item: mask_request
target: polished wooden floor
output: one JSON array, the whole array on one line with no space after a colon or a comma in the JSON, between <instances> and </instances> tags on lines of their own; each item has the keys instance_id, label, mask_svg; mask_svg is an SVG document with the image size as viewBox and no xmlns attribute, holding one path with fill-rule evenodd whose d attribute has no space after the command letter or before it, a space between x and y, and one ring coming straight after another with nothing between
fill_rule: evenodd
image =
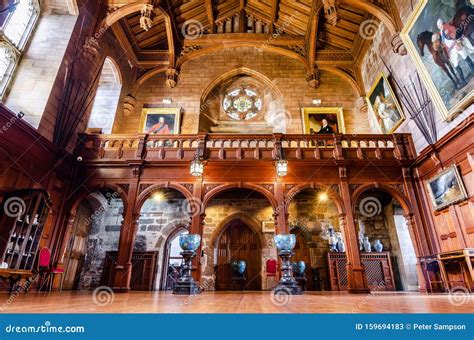
<instances>
[{"instance_id":1,"label":"polished wooden floor","mask_svg":"<svg viewBox=\"0 0 474 340\"><path fill-rule=\"evenodd\" d=\"M454 297L442 294L396 293L375 293L368 295L352 295L345 293L317 292L309 292L302 296L281 296L278 301L268 292L205 292L196 296L178 296L165 292L149 292L111 293L106 290L95 295L91 292L54 292L49 294L32 292L20 295L0 294L0 312L5 313L472 313L474 309L474 295L467 295Z\"/></svg>"}]
</instances>

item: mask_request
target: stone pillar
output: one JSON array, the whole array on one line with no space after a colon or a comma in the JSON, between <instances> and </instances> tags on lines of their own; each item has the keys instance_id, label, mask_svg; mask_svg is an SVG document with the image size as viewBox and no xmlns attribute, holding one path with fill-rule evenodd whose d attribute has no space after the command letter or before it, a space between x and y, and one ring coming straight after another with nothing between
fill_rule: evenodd
<instances>
[{"instance_id":1,"label":"stone pillar","mask_svg":"<svg viewBox=\"0 0 474 340\"><path fill-rule=\"evenodd\" d=\"M136 102L135 97L129 94L124 97L124 105L123 103L124 109L124 116L130 116L134 114Z\"/></svg>"},{"instance_id":2,"label":"stone pillar","mask_svg":"<svg viewBox=\"0 0 474 340\"><path fill-rule=\"evenodd\" d=\"M368 117L368 113L369 109L368 104L365 97L360 97L356 100L355 105L356 103L356 109L359 114Z\"/></svg>"},{"instance_id":3,"label":"stone pillar","mask_svg":"<svg viewBox=\"0 0 474 340\"><path fill-rule=\"evenodd\" d=\"M166 83L169 88L175 88L177 84L178 78L179 73L177 69L172 68L168 68L170 69L167 69L166 74L167 80L166 78Z\"/></svg>"},{"instance_id":4,"label":"stone pillar","mask_svg":"<svg viewBox=\"0 0 474 340\"><path fill-rule=\"evenodd\" d=\"M365 269L362 264L359 249L358 234L355 226L350 192L346 174L346 167L339 167L340 177L340 184L341 194L344 206L345 215L340 216L341 223L343 221L344 233L346 240L347 271L348 275L348 293L370 293L365 273Z\"/></svg>"},{"instance_id":5,"label":"stone pillar","mask_svg":"<svg viewBox=\"0 0 474 340\"><path fill-rule=\"evenodd\" d=\"M402 56L403 56L407 55L407 51L402 39L401 38L399 33L397 33L393 36L392 37L392 41L391 41L393 52L394 52Z\"/></svg>"},{"instance_id":6,"label":"stone pillar","mask_svg":"<svg viewBox=\"0 0 474 340\"><path fill-rule=\"evenodd\" d=\"M310 86L311 87L315 89L319 88L320 86L320 73L318 68L315 64L308 73L307 76L307 80Z\"/></svg>"}]
</instances>

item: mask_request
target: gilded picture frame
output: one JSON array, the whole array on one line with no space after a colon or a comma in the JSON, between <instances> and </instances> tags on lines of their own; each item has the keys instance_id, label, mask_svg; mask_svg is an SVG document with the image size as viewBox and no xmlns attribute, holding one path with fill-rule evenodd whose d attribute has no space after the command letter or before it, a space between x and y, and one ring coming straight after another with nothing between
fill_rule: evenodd
<instances>
[{"instance_id":1,"label":"gilded picture frame","mask_svg":"<svg viewBox=\"0 0 474 340\"><path fill-rule=\"evenodd\" d=\"M449 62L443 63L441 60L435 61L435 55L431 51L429 47L433 45L434 33L440 36L441 30L437 27L439 19L448 24L453 18L458 16L460 9L452 2L441 3L440 0L420 0L413 11L400 35L404 43L408 53L414 62L417 70L433 101L433 102L443 121L450 121L467 108L474 102L474 89L470 88L468 79L468 85L456 90L456 76L460 78L460 72L456 70L456 65L451 62L453 58L451 52L445 55L444 60ZM464 75L467 68L461 58L456 57L456 61L464 70ZM439 13L442 6L444 15ZM445 50L452 51L452 49L446 48ZM473 8L473 5L466 5ZM438 55L436 59L441 59Z\"/></svg>"},{"instance_id":2,"label":"gilded picture frame","mask_svg":"<svg viewBox=\"0 0 474 340\"><path fill-rule=\"evenodd\" d=\"M426 181L426 185L434 208L436 210L441 210L451 205L467 199L468 195L458 169L456 165L452 165L432 178Z\"/></svg>"},{"instance_id":3,"label":"gilded picture frame","mask_svg":"<svg viewBox=\"0 0 474 340\"><path fill-rule=\"evenodd\" d=\"M406 118L394 91L390 84L387 76L382 72L376 78L373 85L366 98L378 126L382 133L387 134L393 134L405 120Z\"/></svg>"},{"instance_id":4,"label":"gilded picture frame","mask_svg":"<svg viewBox=\"0 0 474 340\"><path fill-rule=\"evenodd\" d=\"M275 231L275 222L273 221L262 221L262 232L265 233L274 233Z\"/></svg>"},{"instance_id":5,"label":"gilded picture frame","mask_svg":"<svg viewBox=\"0 0 474 340\"><path fill-rule=\"evenodd\" d=\"M311 129L313 129L314 133L318 133L321 128L322 124L321 125L322 119L328 120L328 125L333 129L333 133L340 133L345 134L346 132L343 109L342 107L307 107L302 109L303 134L312 134Z\"/></svg>"},{"instance_id":6,"label":"gilded picture frame","mask_svg":"<svg viewBox=\"0 0 474 340\"><path fill-rule=\"evenodd\" d=\"M175 135L180 133L181 115L181 108L143 108L141 117L140 126L140 133L143 133L159 135Z\"/></svg>"}]
</instances>

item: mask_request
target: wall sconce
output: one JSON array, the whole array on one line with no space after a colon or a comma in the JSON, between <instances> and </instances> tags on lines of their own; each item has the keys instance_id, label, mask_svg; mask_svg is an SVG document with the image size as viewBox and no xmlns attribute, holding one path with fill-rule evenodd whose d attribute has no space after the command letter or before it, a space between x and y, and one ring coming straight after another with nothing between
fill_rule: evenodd
<instances>
[{"instance_id":1,"label":"wall sconce","mask_svg":"<svg viewBox=\"0 0 474 340\"><path fill-rule=\"evenodd\" d=\"M281 159L276 162L276 168L277 176L282 177L286 176L288 172L288 161Z\"/></svg>"},{"instance_id":2,"label":"wall sconce","mask_svg":"<svg viewBox=\"0 0 474 340\"><path fill-rule=\"evenodd\" d=\"M162 101L163 104L168 105L172 104L172 99L170 98L164 98Z\"/></svg>"},{"instance_id":3,"label":"wall sconce","mask_svg":"<svg viewBox=\"0 0 474 340\"><path fill-rule=\"evenodd\" d=\"M321 106L322 102L322 100L320 99L313 99L312 103L314 104L312 105Z\"/></svg>"},{"instance_id":4,"label":"wall sconce","mask_svg":"<svg viewBox=\"0 0 474 340\"><path fill-rule=\"evenodd\" d=\"M193 176L198 177L202 177L204 170L204 163L197 157L195 158L194 158L190 165L190 174Z\"/></svg>"}]
</instances>

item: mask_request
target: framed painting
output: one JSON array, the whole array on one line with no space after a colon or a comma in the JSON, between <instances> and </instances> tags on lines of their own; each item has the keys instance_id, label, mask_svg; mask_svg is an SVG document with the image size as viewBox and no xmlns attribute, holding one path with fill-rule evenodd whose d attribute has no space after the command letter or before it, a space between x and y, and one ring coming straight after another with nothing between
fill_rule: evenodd
<instances>
[{"instance_id":1,"label":"framed painting","mask_svg":"<svg viewBox=\"0 0 474 340\"><path fill-rule=\"evenodd\" d=\"M462 0L449 1L437 0L420 0L402 32L401 36L409 54L415 63L418 71L438 111L444 120L449 121L474 102L474 7L472 1Z\"/></svg>"},{"instance_id":2,"label":"framed painting","mask_svg":"<svg viewBox=\"0 0 474 340\"><path fill-rule=\"evenodd\" d=\"M433 178L427 181L427 186L433 205L436 210L442 209L448 206L464 200L468 198L468 196L460 175L456 165L453 165L440 173Z\"/></svg>"},{"instance_id":3,"label":"framed painting","mask_svg":"<svg viewBox=\"0 0 474 340\"><path fill-rule=\"evenodd\" d=\"M275 231L275 225L274 221L262 221L262 232L265 233L274 233Z\"/></svg>"},{"instance_id":4,"label":"framed painting","mask_svg":"<svg viewBox=\"0 0 474 340\"><path fill-rule=\"evenodd\" d=\"M346 133L344 121L343 109L340 107L319 107L315 108L313 107L311 108L303 108L302 111L303 133L308 134L323 134L342 133Z\"/></svg>"},{"instance_id":5,"label":"framed painting","mask_svg":"<svg viewBox=\"0 0 474 340\"><path fill-rule=\"evenodd\" d=\"M177 108L143 108L142 113L140 127L140 132L142 133L160 135L171 135L180 133L181 109Z\"/></svg>"},{"instance_id":6,"label":"framed painting","mask_svg":"<svg viewBox=\"0 0 474 340\"><path fill-rule=\"evenodd\" d=\"M376 79L372 88L369 92L367 99L369 104L371 107L380 130L385 134L391 134L396 130L405 119L405 117L393 90L387 78L383 72Z\"/></svg>"}]
</instances>

